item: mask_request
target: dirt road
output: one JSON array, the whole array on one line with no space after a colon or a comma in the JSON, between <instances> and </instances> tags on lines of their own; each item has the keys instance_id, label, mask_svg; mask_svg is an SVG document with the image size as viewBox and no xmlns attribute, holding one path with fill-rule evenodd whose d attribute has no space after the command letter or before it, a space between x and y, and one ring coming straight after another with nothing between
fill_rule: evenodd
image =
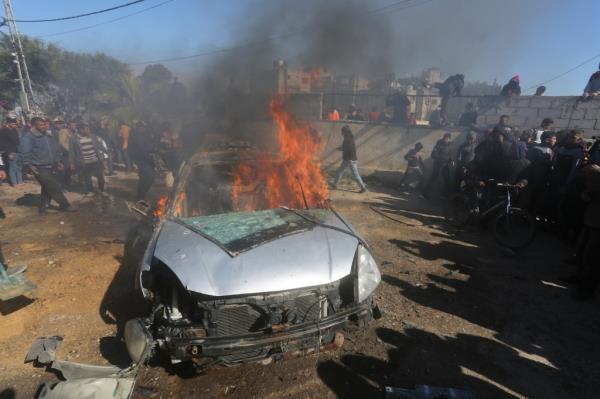
<instances>
[{"instance_id":1,"label":"dirt road","mask_svg":"<svg viewBox=\"0 0 600 399\"><path fill-rule=\"evenodd\" d=\"M472 391L480 398L530 397L541 398L595 398L600 387L599 348L595 344L600 333L599 300L583 303L573 302L557 277L572 271L560 262L568 252L556 238L540 234L531 247L515 256L508 256L482 231L461 232L450 230L439 216L439 206L422 201L416 194L397 192L371 183L372 191L364 195L343 191L333 192L334 206L360 230L372 246L381 266L383 281L375 295L385 317L372 323L366 331L350 335L341 350L267 365L253 364L235 368L214 370L205 375L190 377L160 364L143 368L137 384L150 390L135 392L139 399L154 391L158 398L281 398L374 398L384 385L409 387L415 384L456 387ZM133 289L132 268L122 262L124 237L133 220L123 203L132 197L135 176L122 174L109 179L109 199L70 194L70 198L81 210L71 214L52 213L38 218L35 206L36 185L19 191L2 186L0 202L9 217L1 222L4 253L10 264L28 264L27 276L38 285L37 299L0 302L0 398L31 398L41 382L56 379L52 374L22 363L25 353L36 336L64 335L64 343L58 354L60 358L99 364L127 365L125 346L117 336L118 326L144 308ZM391 219L374 212L371 206L386 210Z\"/></svg>"}]
</instances>

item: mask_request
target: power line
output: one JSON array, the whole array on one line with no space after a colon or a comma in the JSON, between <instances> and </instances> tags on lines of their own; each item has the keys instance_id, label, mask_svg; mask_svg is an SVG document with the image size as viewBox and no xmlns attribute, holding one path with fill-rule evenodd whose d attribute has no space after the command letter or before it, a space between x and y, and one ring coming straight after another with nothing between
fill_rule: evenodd
<instances>
[{"instance_id":1,"label":"power line","mask_svg":"<svg viewBox=\"0 0 600 399\"><path fill-rule=\"evenodd\" d=\"M42 38L53 37L66 34L78 32L94 28L100 26L116 22L151 10L176 0L167 0L153 6L145 8L136 12L129 14L124 15L120 17L95 24L75 29L53 33L45 35L39 36Z\"/></svg>"},{"instance_id":2,"label":"power line","mask_svg":"<svg viewBox=\"0 0 600 399\"><path fill-rule=\"evenodd\" d=\"M300 34L309 29L312 25L310 24L297 31L284 34L277 34L268 36L267 38L248 43L230 47L226 47L213 50L209 50L199 53L169 58L157 59L150 61L146 61L127 63L128 66L146 65L151 64L173 62L196 58L221 53L232 51L252 46L263 43L269 40L286 38ZM407 4L415 0L403 0L375 9L369 11L368 14L373 15L380 13L385 10L393 9L387 12L390 13L418 6L424 5L433 1L434 0L425 0L419 3ZM404 5L406 6L397 8L396 7Z\"/></svg>"},{"instance_id":3,"label":"power line","mask_svg":"<svg viewBox=\"0 0 600 399\"><path fill-rule=\"evenodd\" d=\"M554 81L561 78L566 75L578 69L592 61L600 57L600 53L589 58L581 63L570 69L548 80L528 88L524 91L528 91L538 87Z\"/></svg>"},{"instance_id":4,"label":"power line","mask_svg":"<svg viewBox=\"0 0 600 399\"><path fill-rule=\"evenodd\" d=\"M24 23L33 23L48 22L52 22L68 20L75 19L88 16L95 15L123 8L140 3L147 0L136 0L130 2L109 8L101 10L71 16L49 19L27 20L13 20L13 22Z\"/></svg>"}]
</instances>

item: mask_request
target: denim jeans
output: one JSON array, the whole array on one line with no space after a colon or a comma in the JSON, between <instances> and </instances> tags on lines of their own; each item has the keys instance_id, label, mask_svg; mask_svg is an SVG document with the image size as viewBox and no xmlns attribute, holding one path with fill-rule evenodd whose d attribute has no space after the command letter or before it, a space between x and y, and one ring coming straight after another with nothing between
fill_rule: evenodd
<instances>
[{"instance_id":1,"label":"denim jeans","mask_svg":"<svg viewBox=\"0 0 600 399\"><path fill-rule=\"evenodd\" d=\"M339 167L337 171L334 185L337 186L344 174L346 169L350 167L354 178L362 189L367 188L361 177L358 171L358 162L356 161L343 160Z\"/></svg>"},{"instance_id":2,"label":"denim jeans","mask_svg":"<svg viewBox=\"0 0 600 399\"><path fill-rule=\"evenodd\" d=\"M22 184L23 180L22 168L20 160L20 154L14 153L9 155L8 160L8 167L9 181L11 185ZM10 159L11 156L14 159Z\"/></svg>"}]
</instances>

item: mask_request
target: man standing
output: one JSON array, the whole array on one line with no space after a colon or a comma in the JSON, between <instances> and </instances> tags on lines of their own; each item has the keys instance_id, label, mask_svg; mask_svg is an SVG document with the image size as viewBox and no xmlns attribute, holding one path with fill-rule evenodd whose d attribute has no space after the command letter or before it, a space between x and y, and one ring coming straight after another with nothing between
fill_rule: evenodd
<instances>
[{"instance_id":1,"label":"man standing","mask_svg":"<svg viewBox=\"0 0 600 399\"><path fill-rule=\"evenodd\" d=\"M466 141L459 146L457 153L457 164L456 168L455 177L456 189L460 188L461 183L465 177L465 174L467 169L467 165L474 160L475 156L476 141L476 137L473 132L469 132L467 135Z\"/></svg>"},{"instance_id":2,"label":"man standing","mask_svg":"<svg viewBox=\"0 0 600 399\"><path fill-rule=\"evenodd\" d=\"M600 94L600 70L592 74L587 83L584 90L582 97L584 100L588 100ZM600 69L600 64L599 67Z\"/></svg>"},{"instance_id":3,"label":"man standing","mask_svg":"<svg viewBox=\"0 0 600 399\"><path fill-rule=\"evenodd\" d=\"M458 125L459 126L475 128L477 121L478 115L473 103L467 103L465 107L465 111L460 115Z\"/></svg>"},{"instance_id":4,"label":"man standing","mask_svg":"<svg viewBox=\"0 0 600 399\"><path fill-rule=\"evenodd\" d=\"M16 114L9 113L4 124L0 130L0 152L2 153L3 159L8 167L8 171L9 181L12 186L18 186L23 184L23 180L21 166L18 160L20 139L18 129L18 122Z\"/></svg>"},{"instance_id":5,"label":"man standing","mask_svg":"<svg viewBox=\"0 0 600 399\"><path fill-rule=\"evenodd\" d=\"M407 167L403 177L400 183L400 188L403 188L407 180L411 179L413 175L416 176L418 180L417 188L422 188L423 182L424 172L423 174L424 166L423 161L421 155L421 150L423 149L423 145L418 141L413 148L406 154L404 158L407 162Z\"/></svg>"},{"instance_id":6,"label":"man standing","mask_svg":"<svg viewBox=\"0 0 600 399\"><path fill-rule=\"evenodd\" d=\"M86 194L93 191L92 177L97 178L98 190L101 195L105 195L104 190L105 183L103 169L101 142L99 137L91 134L90 126L86 123L80 123L78 126L78 133L71 138L70 149L71 147L69 162L71 170L76 170L82 174L85 186Z\"/></svg>"},{"instance_id":7,"label":"man standing","mask_svg":"<svg viewBox=\"0 0 600 399\"><path fill-rule=\"evenodd\" d=\"M61 152L57 141L48 132L49 124L43 117L34 117L30 120L32 125L31 129L25 132L21 140L23 160L23 165L25 169L31 171L41 185L41 199L39 209L39 214L44 214L49 206L52 200L56 201L59 205L59 211L71 211L73 210L63 193L59 178L59 172L63 170L64 166L61 161Z\"/></svg>"},{"instance_id":8,"label":"man standing","mask_svg":"<svg viewBox=\"0 0 600 399\"><path fill-rule=\"evenodd\" d=\"M450 191L450 170L453 165L452 152L452 148L451 133L445 133L442 139L438 140L431 154L431 157L433 161L433 166L430 178L424 190L423 195L426 199L429 199L429 193L441 172L444 183L444 194L447 195Z\"/></svg>"},{"instance_id":9,"label":"man standing","mask_svg":"<svg viewBox=\"0 0 600 399\"><path fill-rule=\"evenodd\" d=\"M497 130L503 134L505 139L512 142L514 141L513 130L513 129L509 124L510 119L509 115L501 115L499 122L495 127L494 130Z\"/></svg>"},{"instance_id":10,"label":"man standing","mask_svg":"<svg viewBox=\"0 0 600 399\"><path fill-rule=\"evenodd\" d=\"M127 123L123 121L120 121L118 134L120 141L119 156L123 161L125 165L127 172L130 172L132 168L132 164L131 155L129 151L129 138L131 129Z\"/></svg>"},{"instance_id":11,"label":"man standing","mask_svg":"<svg viewBox=\"0 0 600 399\"><path fill-rule=\"evenodd\" d=\"M133 162L137 165L139 178L138 182L137 195L137 201L145 200L148 193L156 177L155 165L152 155L156 153L157 149L154 139L146 130L146 123L139 121L135 123L135 128L130 135L128 143L128 150Z\"/></svg>"},{"instance_id":12,"label":"man standing","mask_svg":"<svg viewBox=\"0 0 600 399\"><path fill-rule=\"evenodd\" d=\"M499 96L506 97L520 96L521 92L520 81L520 77L521 76L517 75L510 79L508 83L504 85Z\"/></svg>"},{"instance_id":13,"label":"man standing","mask_svg":"<svg viewBox=\"0 0 600 399\"><path fill-rule=\"evenodd\" d=\"M367 191L366 186L361 177L358 171L357 153L353 135L349 126L345 125L341 131L343 137L343 141L341 149L342 151L342 162L336 173L335 182L332 188L336 189L345 171L349 166L355 179L361 188L360 193L363 193Z\"/></svg>"},{"instance_id":14,"label":"man standing","mask_svg":"<svg viewBox=\"0 0 600 399\"><path fill-rule=\"evenodd\" d=\"M535 137L533 138L533 142L537 144L541 144L542 142L542 138L541 140L542 135L546 132L552 132L553 130L553 126L554 122L553 119L549 118L544 118L541 123L540 128L541 129L537 129L535 133Z\"/></svg>"},{"instance_id":15,"label":"man standing","mask_svg":"<svg viewBox=\"0 0 600 399\"><path fill-rule=\"evenodd\" d=\"M439 93L441 97L440 122L441 125L444 126L448 124L447 117L447 108L449 100L452 97L460 96L462 90L464 86L464 74L456 74L446 79L439 87Z\"/></svg>"},{"instance_id":16,"label":"man standing","mask_svg":"<svg viewBox=\"0 0 600 399\"><path fill-rule=\"evenodd\" d=\"M62 159L67 160L69 159L69 154L70 140L72 136L71 129L65 125L64 121L61 116L57 116L53 122L54 128L53 133L58 139L59 146L61 151ZM71 170L67 166L63 172L63 183L65 187L69 187L71 184Z\"/></svg>"},{"instance_id":17,"label":"man standing","mask_svg":"<svg viewBox=\"0 0 600 399\"><path fill-rule=\"evenodd\" d=\"M386 99L386 106L393 108L393 115L392 122L404 124L408 123L408 116L410 109L411 104L409 99L405 93L400 91L396 91Z\"/></svg>"}]
</instances>

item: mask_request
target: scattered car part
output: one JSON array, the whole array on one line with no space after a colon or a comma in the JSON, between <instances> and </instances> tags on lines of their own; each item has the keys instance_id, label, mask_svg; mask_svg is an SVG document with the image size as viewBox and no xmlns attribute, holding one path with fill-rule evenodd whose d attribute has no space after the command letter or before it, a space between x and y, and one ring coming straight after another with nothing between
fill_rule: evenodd
<instances>
[{"instance_id":1,"label":"scattered car part","mask_svg":"<svg viewBox=\"0 0 600 399\"><path fill-rule=\"evenodd\" d=\"M43 385L36 399L127 399L131 398L135 382L134 378L85 378L79 379L63 381L56 383Z\"/></svg>"},{"instance_id":2,"label":"scattered car part","mask_svg":"<svg viewBox=\"0 0 600 399\"><path fill-rule=\"evenodd\" d=\"M129 399L133 391L139 367L148 357L152 348L151 343L143 347L141 351L136 352L138 360L129 367L124 369L114 366L101 366L78 363L56 359L56 352L63 342L63 338L58 336L36 338L25 358L25 363L34 361L40 364L48 365L50 369L60 372L65 381L49 382L42 385L36 397L38 399Z\"/></svg>"},{"instance_id":3,"label":"scattered car part","mask_svg":"<svg viewBox=\"0 0 600 399\"><path fill-rule=\"evenodd\" d=\"M41 364L50 364L55 358L56 352L63 342L63 337L57 336L52 336L50 337L38 337L31 346L25 358L25 363L36 361Z\"/></svg>"},{"instance_id":4,"label":"scattered car part","mask_svg":"<svg viewBox=\"0 0 600 399\"><path fill-rule=\"evenodd\" d=\"M37 286L27 279L23 273L25 271L22 267L13 269L10 274L2 263L0 261L0 300L4 301L18 297L32 292L36 290Z\"/></svg>"}]
</instances>

